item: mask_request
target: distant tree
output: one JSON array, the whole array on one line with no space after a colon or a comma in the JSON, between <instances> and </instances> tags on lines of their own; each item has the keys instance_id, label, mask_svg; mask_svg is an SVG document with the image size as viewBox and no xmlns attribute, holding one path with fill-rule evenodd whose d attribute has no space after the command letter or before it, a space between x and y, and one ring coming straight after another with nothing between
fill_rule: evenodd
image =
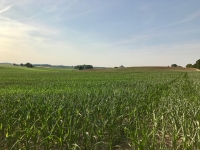
<instances>
[{"instance_id":1,"label":"distant tree","mask_svg":"<svg viewBox=\"0 0 200 150\"><path fill-rule=\"evenodd\" d=\"M196 65L195 65L197 69L200 69L200 59L196 61Z\"/></svg>"},{"instance_id":2,"label":"distant tree","mask_svg":"<svg viewBox=\"0 0 200 150\"><path fill-rule=\"evenodd\" d=\"M21 63L20 66L24 66L25 65Z\"/></svg>"},{"instance_id":3,"label":"distant tree","mask_svg":"<svg viewBox=\"0 0 200 150\"><path fill-rule=\"evenodd\" d=\"M93 66L91 65L76 65L78 66L74 66L74 68L79 70L88 69L93 69Z\"/></svg>"},{"instance_id":4,"label":"distant tree","mask_svg":"<svg viewBox=\"0 0 200 150\"><path fill-rule=\"evenodd\" d=\"M84 68L84 66L79 66L78 68L79 70L83 70Z\"/></svg>"},{"instance_id":5,"label":"distant tree","mask_svg":"<svg viewBox=\"0 0 200 150\"><path fill-rule=\"evenodd\" d=\"M171 67L178 67L178 65L176 64L172 64Z\"/></svg>"},{"instance_id":6,"label":"distant tree","mask_svg":"<svg viewBox=\"0 0 200 150\"><path fill-rule=\"evenodd\" d=\"M187 63L186 68L193 68L193 65L192 64L188 64Z\"/></svg>"},{"instance_id":7,"label":"distant tree","mask_svg":"<svg viewBox=\"0 0 200 150\"><path fill-rule=\"evenodd\" d=\"M117 68L119 67L115 67L113 68Z\"/></svg>"},{"instance_id":8,"label":"distant tree","mask_svg":"<svg viewBox=\"0 0 200 150\"><path fill-rule=\"evenodd\" d=\"M194 65L193 63L193 68L197 68L196 62Z\"/></svg>"},{"instance_id":9,"label":"distant tree","mask_svg":"<svg viewBox=\"0 0 200 150\"><path fill-rule=\"evenodd\" d=\"M27 66L29 68L33 68L33 65L32 64L28 62L29 63L27 63L23 66Z\"/></svg>"}]
</instances>

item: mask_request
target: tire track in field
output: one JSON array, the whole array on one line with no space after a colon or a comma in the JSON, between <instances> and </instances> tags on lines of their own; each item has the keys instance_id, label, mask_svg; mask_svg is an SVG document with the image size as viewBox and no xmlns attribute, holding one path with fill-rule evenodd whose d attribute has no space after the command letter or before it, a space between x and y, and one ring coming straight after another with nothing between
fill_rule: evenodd
<instances>
[{"instance_id":1,"label":"tire track in field","mask_svg":"<svg viewBox=\"0 0 200 150\"><path fill-rule=\"evenodd\" d=\"M137 122L144 131L145 129L144 133L143 133L139 131L136 133L138 135L135 138L137 142L138 137L142 139L144 141L146 140L148 144L146 146L151 144L154 143L155 145L154 149L159 149L158 145L163 144L164 147L172 147L169 143L172 141L171 136L169 139L165 139L165 134L162 133L162 128L166 127L162 125L164 124L162 121L164 120L163 118L167 119L168 115L166 112L167 112L168 101L166 101L165 102L165 98L166 96L166 100L172 93L173 96L173 87L174 85L178 85L180 81L184 78L185 73L181 72L179 75L168 82L161 84L155 85L155 87L148 90L150 91L144 93L145 98L146 96L146 100L142 101L140 101L140 104L137 109L137 113L139 116L139 118ZM142 147L139 149L146 149L144 145L139 145ZM170 126L170 123L165 123L166 124L164 125Z\"/></svg>"},{"instance_id":2,"label":"tire track in field","mask_svg":"<svg viewBox=\"0 0 200 150\"><path fill-rule=\"evenodd\" d=\"M151 112L157 108L159 109L160 105L162 105L162 98L164 97L168 97L172 92L171 88L172 88L173 85L179 82L180 82L180 79L181 81L185 73L179 73L181 74L177 77L168 82L163 84L157 85L153 88L152 88L147 92L143 95L145 97L145 101L141 102L142 103L143 103L142 107L139 109L141 109L141 113L150 112Z\"/></svg>"},{"instance_id":3,"label":"tire track in field","mask_svg":"<svg viewBox=\"0 0 200 150\"><path fill-rule=\"evenodd\" d=\"M163 95L167 96L170 91L170 89L172 85L173 84L174 84L180 81L185 75L185 73L181 73L178 77L174 79L169 82L162 84L151 90L153 92L149 92L152 93L149 97L148 99L150 100L157 99L161 98Z\"/></svg>"},{"instance_id":4,"label":"tire track in field","mask_svg":"<svg viewBox=\"0 0 200 150\"><path fill-rule=\"evenodd\" d=\"M197 90L198 89L195 89L193 85L195 83L189 79L188 73L187 71L184 75L183 80L183 84L182 89L184 92L184 97L189 99L195 96L196 96Z\"/></svg>"},{"instance_id":5,"label":"tire track in field","mask_svg":"<svg viewBox=\"0 0 200 150\"><path fill-rule=\"evenodd\" d=\"M149 98L151 101L155 99L158 100L162 98L163 97L167 97L173 93L170 92L172 92L176 95L179 93L180 98L190 98L190 97L195 95L196 91L196 89L191 85L193 84L189 79L188 72L183 72L176 78L167 83L159 85L156 89L152 89L152 93ZM177 93L174 93L173 87L174 88L176 88L176 91Z\"/></svg>"}]
</instances>

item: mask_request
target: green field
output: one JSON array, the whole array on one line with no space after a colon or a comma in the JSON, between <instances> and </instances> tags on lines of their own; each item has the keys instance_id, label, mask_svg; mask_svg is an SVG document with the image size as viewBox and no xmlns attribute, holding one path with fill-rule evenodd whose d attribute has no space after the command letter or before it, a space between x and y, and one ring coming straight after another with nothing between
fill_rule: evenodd
<instances>
[{"instance_id":1,"label":"green field","mask_svg":"<svg viewBox=\"0 0 200 150\"><path fill-rule=\"evenodd\" d=\"M37 68L30 68L1 65L0 68L0 149L47 149L68 149L99 150L134 149L132 150L165 149L187 149L196 150L200 148L200 72L181 68L145 67L118 69L100 69L85 71L80 71L63 69Z\"/></svg>"}]
</instances>

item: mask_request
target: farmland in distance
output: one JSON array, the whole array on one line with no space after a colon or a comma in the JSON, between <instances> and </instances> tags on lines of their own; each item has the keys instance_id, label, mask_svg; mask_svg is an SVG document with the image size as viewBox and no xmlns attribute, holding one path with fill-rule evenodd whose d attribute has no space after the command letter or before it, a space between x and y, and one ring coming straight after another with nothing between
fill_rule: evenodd
<instances>
[{"instance_id":1,"label":"farmland in distance","mask_svg":"<svg viewBox=\"0 0 200 150\"><path fill-rule=\"evenodd\" d=\"M14 67L3 65L0 68L0 147L3 149L81 149L87 150L128 149L135 149L139 150L148 149L200 149L200 72L192 70L179 68L147 67L116 69L95 69L87 71L81 71L62 69L34 68Z\"/></svg>"}]
</instances>

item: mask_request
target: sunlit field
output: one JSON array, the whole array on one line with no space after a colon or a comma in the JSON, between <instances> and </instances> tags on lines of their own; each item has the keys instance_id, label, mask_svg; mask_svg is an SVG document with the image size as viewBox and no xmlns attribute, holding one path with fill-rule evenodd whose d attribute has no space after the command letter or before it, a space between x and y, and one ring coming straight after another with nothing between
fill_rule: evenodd
<instances>
[{"instance_id":1,"label":"sunlit field","mask_svg":"<svg viewBox=\"0 0 200 150\"><path fill-rule=\"evenodd\" d=\"M147 67L143 68L105 69L95 69L87 71L82 71L62 69L36 68L28 68L17 66L12 66L0 65L0 149L39 149L52 150L56 149L99 150L113 150L126 149L131 150L180 149L187 149L196 150L200 148L200 72L178 68Z\"/></svg>"}]
</instances>

